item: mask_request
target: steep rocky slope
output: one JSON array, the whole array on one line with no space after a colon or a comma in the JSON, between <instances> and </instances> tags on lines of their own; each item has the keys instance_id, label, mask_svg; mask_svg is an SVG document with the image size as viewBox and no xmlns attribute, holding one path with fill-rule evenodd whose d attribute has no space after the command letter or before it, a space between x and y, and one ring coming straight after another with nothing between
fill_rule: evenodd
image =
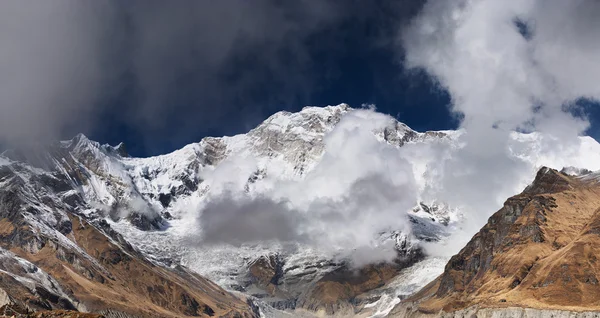
<instances>
[{"instance_id":1,"label":"steep rocky slope","mask_svg":"<svg viewBox=\"0 0 600 318\"><path fill-rule=\"evenodd\" d=\"M600 180L598 174L591 173L581 176L573 176L548 168L542 168L538 173L534 182L520 194L508 199L500 210L490 217L487 223L457 255L453 256L447 264L443 274L418 293L394 309L391 314L400 317L416 317L432 315L455 316L468 316L474 314L480 317L504 316L509 317L590 317L600 315L600 263L598 257L600 250Z\"/></svg>"},{"instance_id":2,"label":"steep rocky slope","mask_svg":"<svg viewBox=\"0 0 600 318\"><path fill-rule=\"evenodd\" d=\"M462 131L417 132L395 119L369 110L355 110L343 104L325 107L307 107L298 113L278 112L247 133L229 137L208 137L168 154L146 158L128 157L125 145L101 145L82 136L34 149L21 148L7 151L0 156L0 242L5 256L0 268L6 288L12 290L11 302L39 310L55 308L101 311L106 308L158 316L252 314L253 308L201 277L206 277L225 289L247 295L267 316L281 314L280 310L302 310L352 314L367 308L382 317L399 301L443 270L444 258L424 255L420 244L444 241L464 220L460 207L437 201L430 190L439 186L440 164L461 147ZM600 145L588 137L581 138L568 155L546 158L540 151L542 136L515 133L509 146L514 159L533 167L550 160L558 167L569 164L589 169L600 169ZM248 227L227 227L258 219L235 213L223 221L218 218L236 209L247 212L250 205L262 220L248 242L230 238ZM274 218L289 226L282 231L279 226L260 227ZM517 186L534 178L534 168L524 173ZM384 247L392 247L393 255L379 256ZM212 206L213 220L204 217ZM297 222L303 233L292 233ZM353 253L364 261L356 266ZM373 205L360 205L367 198ZM275 214L264 216L265 209ZM380 263L384 257L393 262Z\"/></svg>"},{"instance_id":3,"label":"steep rocky slope","mask_svg":"<svg viewBox=\"0 0 600 318\"><path fill-rule=\"evenodd\" d=\"M30 310L43 310L62 309L92 312L105 312L107 316L125 314L147 317L178 317L189 316L238 315L253 316L253 310L245 303L204 278L182 267L165 268L151 263L101 218L89 218L81 209L85 207L84 198L76 190L78 184L88 184L92 181L74 164L64 160L63 165L52 168L42 167L43 161L37 161L38 167L17 162L10 162L0 166L0 291L3 305L16 306ZM59 167L73 169L66 173L60 173Z\"/></svg>"},{"instance_id":4,"label":"steep rocky slope","mask_svg":"<svg viewBox=\"0 0 600 318\"><path fill-rule=\"evenodd\" d=\"M298 113L278 113L245 135L217 138L208 138L167 155L149 158L129 158L123 144L113 147L96 143L83 136L34 149L22 148L6 151L0 158L0 192L2 200L2 247L9 253L6 259L38 268L45 281L32 283L18 295L11 295L11 301L35 309L67 308L91 311L114 308L127 312L190 314L222 314L231 311L247 312L247 306L178 265L187 264L196 272L208 275L226 287L260 297L266 292L272 297L268 302L279 308L295 308L297 300L304 292L302 303L309 307L317 306L319 292L305 293L315 283L331 284L327 273L334 272L337 281L356 281L348 272L348 264L330 259L309 247L298 246L293 254L283 252L278 244L268 243L241 247L217 245L200 246L190 250L190 228L189 215L206 201L208 194L219 190L219 184L210 178L223 162L252 157L258 161L255 168L241 172L242 192L261 193L264 179L300 180L321 160L325 146L323 139L352 109L345 105L323 108L309 107ZM371 132L382 142L397 147L412 142L424 142L447 138L446 132L418 133L390 117L384 125ZM277 279L266 281L249 275L256 258L274 253L282 259L277 265ZM416 209L413 213L413 221L433 229L426 234L434 237L443 225L437 221L437 214ZM48 297L31 292L33 284L56 286L51 292L57 303L46 304ZM24 282L27 270L5 265L6 272ZM338 302L349 303L353 296L336 296ZM177 281L174 286L160 285L163 279ZM390 275L375 278L379 287ZM413 261L404 259L393 272ZM402 234L404 244L413 239ZM170 290L166 299L161 298L164 290ZM193 294L199 287L205 294ZM33 298L44 305L32 305ZM140 282L141 276L148 280L147 284ZM413 251L398 249L402 253Z\"/></svg>"}]
</instances>

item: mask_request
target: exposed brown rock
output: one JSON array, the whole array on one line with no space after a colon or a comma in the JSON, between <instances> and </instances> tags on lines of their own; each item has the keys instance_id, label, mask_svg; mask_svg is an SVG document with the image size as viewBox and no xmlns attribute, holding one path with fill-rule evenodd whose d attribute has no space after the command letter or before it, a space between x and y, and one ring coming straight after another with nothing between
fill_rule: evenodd
<instances>
[{"instance_id":1,"label":"exposed brown rock","mask_svg":"<svg viewBox=\"0 0 600 318\"><path fill-rule=\"evenodd\" d=\"M32 290L24 286L10 275L0 273L0 288L7 292L12 303L34 311L56 309L69 309L84 308L89 311L96 312L109 309L142 317L229 316L249 317L254 315L252 309L243 301L226 292L216 285L184 268L169 269L157 266L147 261L107 227L103 230L77 217L72 217L69 224L67 236L86 253L84 254L75 249L69 248L49 237L41 235L27 225L19 211L20 207L18 194L11 192L0 192L0 212L4 217L0 222L0 247L10 251L29 261L54 278L76 303L61 297L39 286ZM27 275L21 272L23 269L8 260L0 264L0 269L18 275ZM108 236L113 236L112 242Z\"/></svg>"},{"instance_id":2,"label":"exposed brown rock","mask_svg":"<svg viewBox=\"0 0 600 318\"><path fill-rule=\"evenodd\" d=\"M253 282L273 296L276 294L280 279L283 274L283 261L276 255L270 255L266 256L261 256L250 264L249 269L249 274Z\"/></svg>"},{"instance_id":3,"label":"exposed brown rock","mask_svg":"<svg viewBox=\"0 0 600 318\"><path fill-rule=\"evenodd\" d=\"M64 312L67 318L75 310L94 312L110 312L110 317L187 317L208 316L255 317L255 310L244 300L237 298L206 279L182 267L169 268L153 264L137 251L102 218L87 220L77 212L86 206L77 206L78 194L70 193L68 202L62 202L62 196L69 187L65 186L66 181L81 185L87 180L85 173L79 170L81 165L68 153L57 153L70 177L59 176L51 172L35 174L27 181L19 171L26 168L17 163L11 164L10 168L0 167L1 184L0 193L0 307L25 309L22 314L44 317L62 317L58 314ZM79 161L102 174L101 166L97 164L85 143L78 151ZM39 160L41 166L45 160Z\"/></svg>"},{"instance_id":4,"label":"exposed brown rock","mask_svg":"<svg viewBox=\"0 0 600 318\"><path fill-rule=\"evenodd\" d=\"M600 184L595 178L580 178L566 175L552 169L542 168L538 173L534 182L522 193L507 200L503 208L490 217L487 223L458 254L452 257L446 266L444 273L435 281L404 303L418 303L418 310L422 313L451 312L476 305L480 307L526 307L544 309L556 309L580 311L600 311L600 263L597 258L600 253Z\"/></svg>"},{"instance_id":5,"label":"exposed brown rock","mask_svg":"<svg viewBox=\"0 0 600 318\"><path fill-rule=\"evenodd\" d=\"M15 305L5 305L0 308L0 317L29 318L103 318L104 316L100 314L84 313L79 312L75 311L63 310L57 310L43 311L33 312L25 308Z\"/></svg>"},{"instance_id":6,"label":"exposed brown rock","mask_svg":"<svg viewBox=\"0 0 600 318\"><path fill-rule=\"evenodd\" d=\"M327 274L299 298L298 303L298 307L319 312L324 312L329 315L336 314L348 315L353 313L359 296L367 292L383 286L387 283L399 273L399 271L419 261L422 257L421 251L416 249L390 263L370 264L358 269L352 269L347 266L343 266Z\"/></svg>"},{"instance_id":7,"label":"exposed brown rock","mask_svg":"<svg viewBox=\"0 0 600 318\"><path fill-rule=\"evenodd\" d=\"M252 312L246 304L209 281L183 268L169 269L154 265L132 253L127 252L113 243L95 227L74 217L72 237L75 242L97 261L97 264L48 241L36 254L17 248L11 250L34 263L52 276L90 311L97 312L107 309L117 310L139 316L158 317L170 317L226 315L252 316Z\"/></svg>"},{"instance_id":8,"label":"exposed brown rock","mask_svg":"<svg viewBox=\"0 0 600 318\"><path fill-rule=\"evenodd\" d=\"M391 279L396 276L400 268L395 264L387 263L369 265L357 270L351 269L344 267L327 274L314 285L306 294L302 296L299 302L299 307L314 311L323 311L329 315L340 312L346 312L353 310L352 303L354 298L365 292L369 291L382 286Z\"/></svg>"}]
</instances>

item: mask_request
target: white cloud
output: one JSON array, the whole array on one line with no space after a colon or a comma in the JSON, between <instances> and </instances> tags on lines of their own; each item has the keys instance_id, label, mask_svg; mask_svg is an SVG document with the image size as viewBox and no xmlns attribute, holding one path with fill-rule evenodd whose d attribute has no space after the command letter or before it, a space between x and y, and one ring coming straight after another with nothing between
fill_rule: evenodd
<instances>
[{"instance_id":1,"label":"white cloud","mask_svg":"<svg viewBox=\"0 0 600 318\"><path fill-rule=\"evenodd\" d=\"M535 128L556 135L563 134L554 126L546 123L558 120L568 123L569 133L582 132L586 122L567 116L563 108L564 104L581 97L599 98L600 87L596 84L600 75L600 61L596 58L600 52L600 44L596 41L600 24L595 15L600 12L600 4L593 1L551 1L519 0L499 1L477 0L457 0L453 1L429 1L421 13L403 33L403 42L406 53L406 65L410 67L422 67L435 77L451 93L454 110L465 115L462 126L474 129L489 130L493 124L502 130L511 130L525 126L532 120ZM521 35L515 23L516 19L526 22L532 34L529 39Z\"/></svg>"},{"instance_id":2,"label":"white cloud","mask_svg":"<svg viewBox=\"0 0 600 318\"><path fill-rule=\"evenodd\" d=\"M233 153L213 170L207 171L203 176L210 189L205 200L199 204L200 216L195 224L203 229L203 243L241 245L267 242L301 244L308 246L333 259L348 259L358 266L366 263L391 260L396 255L392 245L381 241L381 233L398 230L410 235L411 228L406 215L419 200L443 202L459 210L464 218L451 215L456 234L445 242L424 245L430 254L454 254L509 197L521 191L532 179L541 164L560 169L571 165L594 169L600 168L600 145L588 138L574 145L559 142L556 137L539 133L523 135L497 129L479 131L480 135L464 130L454 134L455 141L444 138L427 142L410 143L398 148L379 139L375 133L396 122L393 118L370 109L352 111L345 115L332 131L324 135L324 153L316 165L301 179L285 177L276 172L285 170L274 165L283 163L270 159L265 173L249 193L244 190L249 176L259 169L262 158L256 158L246 152Z\"/></svg>"},{"instance_id":3,"label":"white cloud","mask_svg":"<svg viewBox=\"0 0 600 318\"><path fill-rule=\"evenodd\" d=\"M600 99L600 59L600 43L598 42L600 3L593 1L564 1L512 0L504 1L470 0L440 1L430 0L408 28L402 31L402 42L405 52L405 65L410 68L423 68L437 80L439 84L452 95L452 110L464 116L460 126L468 132L460 137L465 146L458 150L453 150L450 159L432 163L438 171L438 185L428 190L441 199L462 206L471 222L467 223L465 233L467 238L483 224L489 215L501 206L503 200L521 190L524 183L531 181L532 173L540 163L552 165L566 164L571 160L570 154L578 153L583 146L577 136L583 133L589 125L587 119L574 116L570 110L577 98ZM514 130L542 132L537 137L540 141L534 150L516 158L511 153L522 151L523 144L514 141L509 137ZM515 21L525 23L527 36L520 33ZM579 160L578 164L590 164Z\"/></svg>"},{"instance_id":4,"label":"white cloud","mask_svg":"<svg viewBox=\"0 0 600 318\"><path fill-rule=\"evenodd\" d=\"M369 110L356 110L346 115L334 129L324 137L325 148L321 161L301 180L282 180L280 175L268 176L262 181L261 194L242 194L243 183L239 176L247 176L256 169L256 160L246 157L234 156L210 174L210 184L216 191L209 194L210 198L202 208L199 224L203 227L204 241L235 244L245 242L276 240L284 242L299 242L308 244L335 258L349 258L355 265L393 259L395 255L393 244L381 243L381 232L396 230L410 233L406 214L414 205L417 199L417 189L411 164L404 158L403 151L377 139L373 131L380 130L394 122L394 118Z\"/></svg>"}]
</instances>

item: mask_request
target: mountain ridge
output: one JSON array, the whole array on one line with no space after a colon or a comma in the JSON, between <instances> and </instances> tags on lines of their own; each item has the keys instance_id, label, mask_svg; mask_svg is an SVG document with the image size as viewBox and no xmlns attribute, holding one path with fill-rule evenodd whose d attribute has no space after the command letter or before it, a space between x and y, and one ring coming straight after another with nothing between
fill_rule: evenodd
<instances>
[{"instance_id":1,"label":"mountain ridge","mask_svg":"<svg viewBox=\"0 0 600 318\"><path fill-rule=\"evenodd\" d=\"M34 310L64 309L95 312L109 310L125 315L168 316L172 317L233 313L250 316L253 312L244 302L225 292L205 279L184 269L161 269L151 264L122 237L101 220L84 220L81 214L66 202L77 202L63 199L58 193L68 192L67 180L40 172L30 175L28 169L18 165L0 166L0 203L1 221L0 246L5 256L2 266L3 282L2 290L6 295L3 305L18 306ZM167 288L173 291L172 295L151 293L154 288Z\"/></svg>"},{"instance_id":2,"label":"mountain ridge","mask_svg":"<svg viewBox=\"0 0 600 318\"><path fill-rule=\"evenodd\" d=\"M597 173L588 173L581 176L572 176L543 166L538 172L535 181L520 194L508 199L503 208L490 217L487 223L457 255L453 256L446 266L444 273L433 282L392 311L392 316L407 317L464 315L468 312L476 313L480 310L483 316L504 310L513 310L515 315L522 307L524 317L547 315L586 317L600 313L600 297L597 286L599 273L595 256L600 243L598 236L600 201L600 180Z\"/></svg>"},{"instance_id":3,"label":"mountain ridge","mask_svg":"<svg viewBox=\"0 0 600 318\"><path fill-rule=\"evenodd\" d=\"M81 238L74 240L81 224L89 224L108 239L107 244L116 244L131 251L142 263L147 260L152 268L174 271L181 265L189 267L191 271L170 276L173 280L182 275L202 275L226 289L251 298L265 312L281 310L307 309L331 314L369 310L374 303L388 299L389 303L379 305L387 307L421 285L415 285L397 295L384 288L397 277L415 276L411 269L435 272L439 263L423 259L421 244L444 241L463 218L459 208L425 197L425 190L436 182L433 164L442 158L420 154L418 147L441 148L453 151L461 147L462 131L417 132L394 118L363 109L353 109L345 104L325 107L306 107L299 113L278 112L246 134L227 137L208 137L165 155L141 158L127 156L124 145L110 146L91 141L83 135L46 146L43 152L8 150L0 158L0 185L16 184L24 192L17 202L27 207L10 215L18 218L0 226L10 232L12 227L27 226L74 250L94 268L98 256L80 248ZM308 213L301 204L320 204L325 191L332 190L327 206L347 199L346 189L381 173L379 165L386 165L385 178L413 175L415 184L408 187L416 193L411 202L395 202L393 213L384 216L395 218L372 224L387 226L366 241L351 230L344 233L365 247L346 243L345 249L312 243L269 240L244 244L203 244L202 213L210 200L232 193L231 200L253 200L258 197L290 213ZM357 253L368 258L380 257L364 267L366 282L353 278L348 253ZM382 258L377 252L387 246L393 247L394 257L409 255L400 263L378 263ZM539 136L518 134L512 138L522 148L535 150ZM364 154L373 149L403 163L399 167ZM581 138L580 152L587 155L600 147L595 141ZM363 158L344 168L345 174L319 175L347 163L353 155ZM316 177L339 183L339 190L313 182ZM231 306L249 314L254 310L231 299ZM397 189L376 180L387 197ZM539 158L521 150L519 156L536 164ZM40 248L27 246L27 257L32 258ZM406 175L396 174L395 167L406 169ZM320 230L316 236L328 236L330 232ZM403 229L389 228L388 224L403 225ZM28 241L11 237L16 243ZM323 215L313 214L317 222ZM389 202L384 202L382 208L389 208ZM148 292L138 291L149 298ZM329 166L321 166L328 159Z\"/></svg>"}]
</instances>

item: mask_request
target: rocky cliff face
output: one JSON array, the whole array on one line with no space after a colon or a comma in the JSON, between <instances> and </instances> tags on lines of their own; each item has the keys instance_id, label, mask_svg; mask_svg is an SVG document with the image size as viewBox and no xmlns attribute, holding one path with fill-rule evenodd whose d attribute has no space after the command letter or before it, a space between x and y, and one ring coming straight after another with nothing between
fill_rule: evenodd
<instances>
[{"instance_id":1,"label":"rocky cliff face","mask_svg":"<svg viewBox=\"0 0 600 318\"><path fill-rule=\"evenodd\" d=\"M204 278L182 267L177 266L169 268L155 265L135 249L102 218L97 215L83 188L93 183L89 170L99 174L104 174L102 163L86 149L74 149L71 144L52 147L42 156L32 158L21 153L21 162L12 161L0 166L0 292L2 296L2 305L33 311L65 310L91 312L100 312L109 310L116 315L129 315L147 317L172 317L224 315L253 316L254 312L247 304ZM152 226L154 222L161 223L157 214L142 223ZM113 180L116 188L126 188L117 180ZM105 216L109 217L112 211L108 210ZM78 146L80 141L74 141Z\"/></svg>"},{"instance_id":2,"label":"rocky cliff face","mask_svg":"<svg viewBox=\"0 0 600 318\"><path fill-rule=\"evenodd\" d=\"M407 277L414 283L400 297L425 283L409 271L413 267L428 272L440 262L420 263L425 257L419 244L444 239L460 217L460 211L432 198L422 198L423 190L435 182L429 164L440 159L413 151L418 146L453 149L460 146L457 139L461 132L417 132L389 116L368 134L389 151L408 149L401 159L408 161L416 178L417 198L413 209L398 211L398 217L405 217L407 225L403 231L387 229L373 240L379 245L384 240L395 242L397 256L395 262L354 267L345 259L335 258L302 241L289 243L263 241L246 244L204 244L200 238L203 225L199 216L203 206L216 193L231 191L215 180L225 174L225 181L236 185L233 195L248 198L263 196L275 185L304 181L324 159L326 149L334 130L360 112L343 104L329 107L307 107L297 113L279 112L246 134L229 137L209 137L169 154L147 158L129 158L123 144L114 147L97 143L81 135L37 149L18 149L7 151L0 156L0 246L5 257L0 260L0 287L6 291L7 304L38 310L54 309L100 311L110 308L122 313L140 312L147 316L254 315L253 308L202 277L207 277L226 289L242 293L254 300L263 310L294 309L320 311L326 314L354 313L373 302L395 303L398 295L383 297L381 293L398 277ZM542 222L530 221L525 234L537 240L543 240ZM537 205L552 209L553 200L534 199ZM358 127L343 131L351 144ZM529 202L515 200L512 210L524 209ZM469 283L446 279L445 288ZM490 266L478 261L457 260L471 266ZM583 144L593 150L600 145L590 140ZM370 162L358 162L359 168L373 169ZM525 148L536 138L520 138ZM330 153L340 164L350 159ZM548 181L548 187L560 189L560 183ZM480 257L486 257L493 252L487 251ZM353 155L366 151L358 148Z\"/></svg>"},{"instance_id":3,"label":"rocky cliff face","mask_svg":"<svg viewBox=\"0 0 600 318\"><path fill-rule=\"evenodd\" d=\"M504 317L509 318L515 317L522 318L597 318L600 313L588 311L581 312L565 310L539 309L517 307L495 308L483 308L476 306L460 310L450 312L426 313L410 306L403 304L396 309L392 315L397 317L410 318L463 318L467 317L494 318Z\"/></svg>"},{"instance_id":4,"label":"rocky cliff face","mask_svg":"<svg viewBox=\"0 0 600 318\"><path fill-rule=\"evenodd\" d=\"M17 149L6 151L0 158L0 244L6 255L2 269L15 279L8 289L13 291L7 303L33 310L64 309L95 311L112 308L131 313L139 311L149 315L206 315L232 313L253 314L246 305L196 274L177 265L184 263L191 264L195 271L208 274L219 280L223 272L236 271L226 275L235 281L224 286L267 299L262 294L269 294L269 303L278 308L295 308L300 295L317 282L331 280L323 275L331 271L338 273L335 280L353 280L352 275L343 274L349 265L311 254L304 254L299 258L273 250L236 252L224 257L218 249L202 250L203 257L191 259L185 248L186 242L164 229L175 229L190 205L198 205L216 185L204 179L208 173L233 156L250 156L258 159L259 168L246 176L245 192L253 193L265 177L272 176L284 180L300 179L318 163L324 151L324 138L352 109L345 105L324 108L308 107L298 113L277 113L245 135L217 138L208 138L167 155L149 158L129 158L123 144L113 147L96 143L79 134L71 140L43 146L37 149ZM373 132L381 141L399 147L411 142L421 142L448 137L443 133L421 134L400 123L390 119L389 125ZM315 304L315 292L303 297L303 304ZM38 268L36 275L45 279L31 278L30 268ZM384 278L377 277L376 287L389 279L387 273ZM352 301L352 296L337 297L346 304ZM436 220L425 218L419 222L436 224ZM32 281L27 287L19 287L23 280ZM231 264L229 255L242 260ZM278 255L276 260L259 254ZM195 261L205 259L210 266ZM360 287L355 294L368 288Z\"/></svg>"},{"instance_id":5,"label":"rocky cliff face","mask_svg":"<svg viewBox=\"0 0 600 318\"><path fill-rule=\"evenodd\" d=\"M483 317L501 315L508 317L521 311L524 317L548 317L587 316L591 314L572 314L567 311L600 311L600 290L598 283L600 268L597 258L600 247L600 213L600 181L597 174L589 174L582 176L572 176L547 168L542 168L538 173L534 182L520 194L507 200L503 208L489 218L488 222L457 255L453 256L447 264L444 272L439 278L403 304L397 307L393 313L400 317L426 315L459 316L471 312ZM543 311L516 309L497 309L509 307L539 309ZM554 313L550 310L563 310Z\"/></svg>"}]
</instances>

